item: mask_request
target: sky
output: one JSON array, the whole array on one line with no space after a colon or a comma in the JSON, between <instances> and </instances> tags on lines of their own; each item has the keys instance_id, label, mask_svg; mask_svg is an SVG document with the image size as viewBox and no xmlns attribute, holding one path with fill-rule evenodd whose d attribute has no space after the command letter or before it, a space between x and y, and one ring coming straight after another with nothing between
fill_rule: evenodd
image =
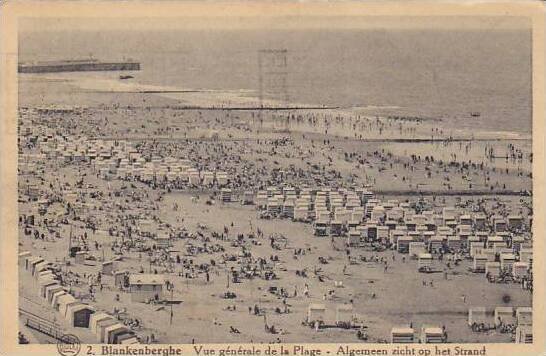
<instances>
[{"instance_id":1,"label":"sky","mask_svg":"<svg viewBox=\"0 0 546 356\"><path fill-rule=\"evenodd\" d=\"M121 31L133 30L156 31L206 29L228 30L233 29L316 29L392 29L465 30L509 30L530 28L531 24L529 19L524 17L496 16L444 16L408 17L394 16L389 17L381 16L286 16L274 16L244 17L231 15L224 17L213 16L207 17L181 16L173 17L93 18L88 17L24 18L19 19L19 30L23 32L48 31L86 30Z\"/></svg>"}]
</instances>

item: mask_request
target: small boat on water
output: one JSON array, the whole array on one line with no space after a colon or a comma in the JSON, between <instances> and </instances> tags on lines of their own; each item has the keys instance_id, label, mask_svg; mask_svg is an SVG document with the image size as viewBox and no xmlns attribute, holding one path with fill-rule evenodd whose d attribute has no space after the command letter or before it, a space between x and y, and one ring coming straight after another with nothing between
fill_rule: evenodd
<instances>
[{"instance_id":1,"label":"small boat on water","mask_svg":"<svg viewBox=\"0 0 546 356\"><path fill-rule=\"evenodd\" d=\"M481 113L479 112L472 112L470 113L471 117L480 117L481 115Z\"/></svg>"}]
</instances>

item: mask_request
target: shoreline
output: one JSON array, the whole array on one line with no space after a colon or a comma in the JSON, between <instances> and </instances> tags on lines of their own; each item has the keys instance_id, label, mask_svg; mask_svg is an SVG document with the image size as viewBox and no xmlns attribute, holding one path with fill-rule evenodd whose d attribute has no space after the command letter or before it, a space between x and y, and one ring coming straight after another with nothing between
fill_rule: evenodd
<instances>
[{"instance_id":1,"label":"shoreline","mask_svg":"<svg viewBox=\"0 0 546 356\"><path fill-rule=\"evenodd\" d=\"M162 109L169 108L174 110L249 111L308 111L308 115L315 112L328 113L336 117L357 117L370 120L392 121L396 123L405 124L410 123L389 117L393 115L377 115L373 113L362 113L370 110L400 108L392 105L386 106L372 105L352 107L333 106L325 107L321 105L302 103L291 103L287 106L276 100L266 99L261 102L254 91L245 89L229 90L196 89L159 85L145 84L134 81L126 82L113 78L98 78L70 75L51 75L27 74L27 78L32 81L37 79L64 84L78 88L91 94L148 94L170 100L174 103L183 103L182 105L164 106L158 107ZM452 126L449 130L453 139L464 140L488 140L492 137L502 140L532 140L532 133L513 131L495 131L487 128L473 129L458 129ZM443 118L427 118L423 117L421 122L416 123L422 128L421 133L429 137L431 129L437 127L438 121L443 122ZM142 106L142 108L151 109L151 106Z\"/></svg>"}]
</instances>

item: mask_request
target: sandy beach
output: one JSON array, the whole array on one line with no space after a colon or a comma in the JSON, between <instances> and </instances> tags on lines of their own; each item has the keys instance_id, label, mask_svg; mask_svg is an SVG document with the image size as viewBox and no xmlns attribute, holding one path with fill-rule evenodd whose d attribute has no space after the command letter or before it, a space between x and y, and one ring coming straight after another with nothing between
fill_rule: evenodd
<instances>
[{"instance_id":1,"label":"sandy beach","mask_svg":"<svg viewBox=\"0 0 546 356\"><path fill-rule=\"evenodd\" d=\"M467 249L459 261L456 253L446 253L441 261L436 254L431 268L438 273L418 273L418 261L388 245L365 244L348 252L346 236L316 237L312 224L280 218L264 219L256 205L242 206L240 200L245 191L256 193L269 187L314 187L340 189L367 187L385 202L394 199L415 207L421 204L437 215L447 206L457 206L462 212L522 215L529 226L532 187L530 141L520 135L489 132L437 131L435 122L422 119L366 116L346 111L309 109L287 110L232 110L226 107L252 104L252 100L239 93L208 92L165 94L134 92L158 88L121 83L112 79L97 81L22 76L20 80L20 110L22 134L26 127L41 133L54 131L81 146L93 140L109 143L135 144L137 153L148 161L166 157L187 161L199 171L223 171L231 178L225 186L233 191L232 202L222 203L220 186L204 187L101 177L100 169L88 159L78 164L47 158L29 138L21 147L19 216L36 216L32 226L20 221L20 249L53 262L74 296L93 296L84 302L124 320L139 321L134 330L140 342L180 343L267 342L389 342L392 327L410 324L416 331L427 324L446 328L449 342L512 342L512 334L494 330L475 332L468 325L468 308L486 307L491 314L495 307L529 307L533 295L518 283L489 283L483 274L469 271L472 261ZM102 262L116 260L117 268L131 274L156 273L169 280L169 290L164 292L164 304L132 302L132 293L115 285L113 276L100 273ZM162 231L171 235L171 247L164 249L156 246L155 238L143 238L138 227L142 220L153 220L156 234ZM20 301L26 310L37 313L45 307L30 283L20 283ZM234 278L232 272L255 267L259 259L265 261L277 278ZM336 326L336 307L350 304L361 328L345 329ZM317 330L305 322L310 304L325 305L324 326ZM79 264L66 255L73 239L86 250L87 261ZM46 201L46 213L30 196L29 187L38 187ZM67 206L67 194L77 193L77 213ZM93 339L91 334L81 331L82 339ZM356 332L365 332L366 340L359 339ZM71 327L62 321L60 327L70 331ZM520 233L529 242L529 230ZM226 292L236 297L224 299Z\"/></svg>"}]
</instances>

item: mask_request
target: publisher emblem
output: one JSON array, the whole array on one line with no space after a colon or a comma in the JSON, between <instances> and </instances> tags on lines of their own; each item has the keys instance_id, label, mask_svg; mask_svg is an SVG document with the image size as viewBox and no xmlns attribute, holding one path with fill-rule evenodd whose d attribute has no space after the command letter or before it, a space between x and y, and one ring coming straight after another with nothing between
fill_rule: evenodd
<instances>
[{"instance_id":1,"label":"publisher emblem","mask_svg":"<svg viewBox=\"0 0 546 356\"><path fill-rule=\"evenodd\" d=\"M72 334L64 334L59 340L57 344L57 349L59 353L63 356L77 356L81 349L81 343L78 337Z\"/></svg>"}]
</instances>

